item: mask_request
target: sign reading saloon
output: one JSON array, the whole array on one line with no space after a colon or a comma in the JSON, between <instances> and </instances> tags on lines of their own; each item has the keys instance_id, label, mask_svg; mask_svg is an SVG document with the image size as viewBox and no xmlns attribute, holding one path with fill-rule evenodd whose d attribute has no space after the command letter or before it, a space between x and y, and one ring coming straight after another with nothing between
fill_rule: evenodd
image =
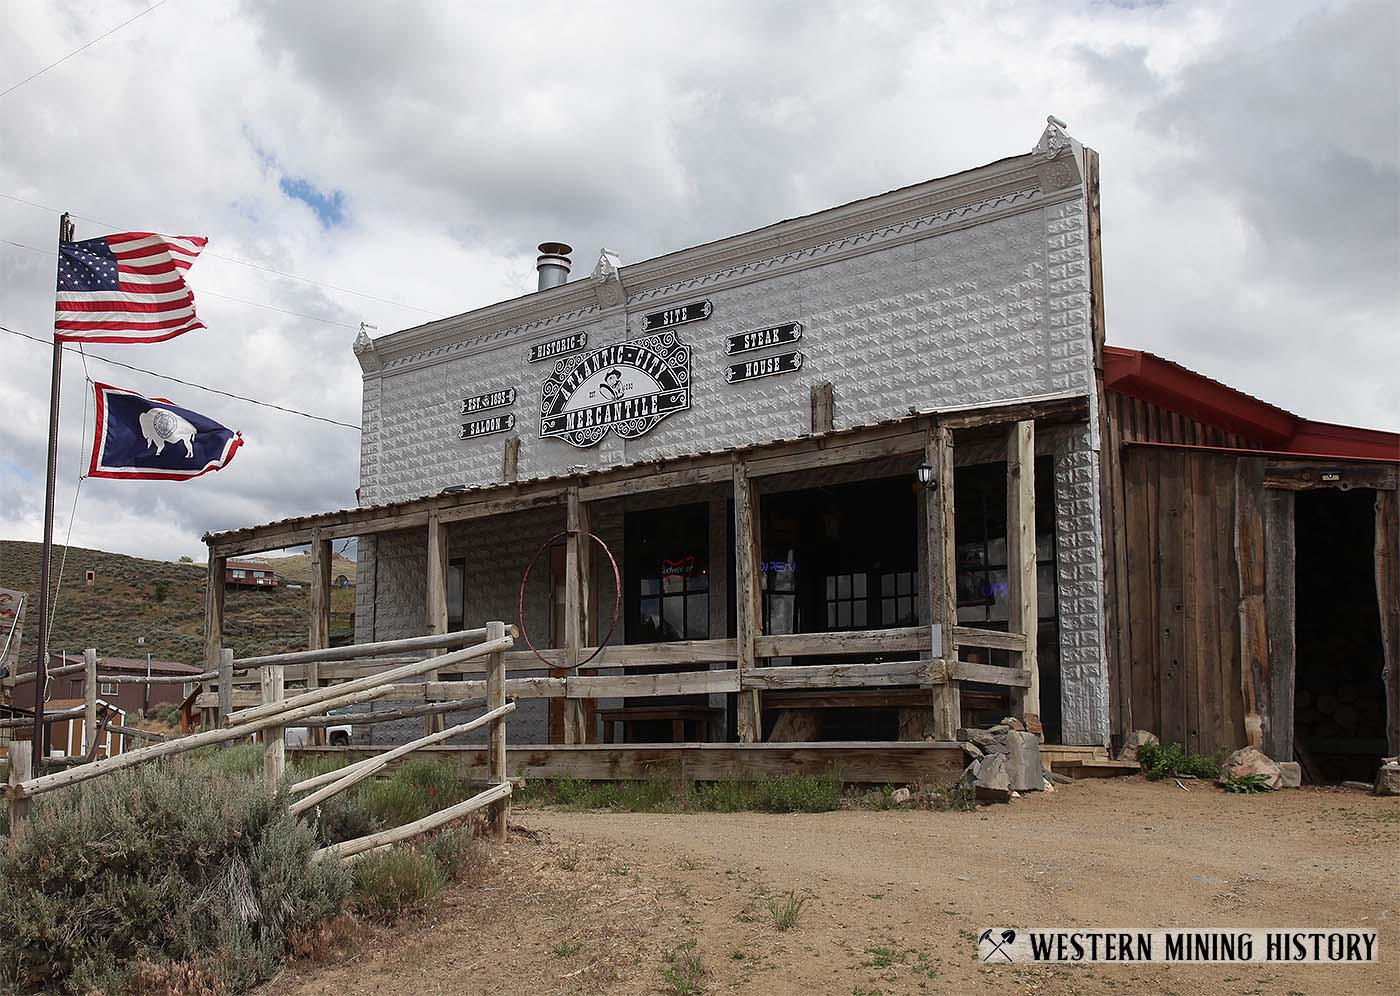
<instances>
[{"instance_id":1,"label":"sign reading saloon","mask_svg":"<svg viewBox=\"0 0 1400 996\"><path fill-rule=\"evenodd\" d=\"M611 430L624 439L635 439L649 432L666 416L691 408L691 349L670 331L600 348L576 358L558 361L542 387L540 437L559 437L579 448L594 446Z\"/></svg>"}]
</instances>

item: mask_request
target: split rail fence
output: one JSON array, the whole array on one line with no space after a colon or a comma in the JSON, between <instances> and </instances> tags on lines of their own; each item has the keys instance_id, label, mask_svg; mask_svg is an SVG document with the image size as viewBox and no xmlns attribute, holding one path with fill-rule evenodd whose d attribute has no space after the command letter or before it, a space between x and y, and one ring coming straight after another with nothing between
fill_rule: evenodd
<instances>
[{"instance_id":1,"label":"split rail fence","mask_svg":"<svg viewBox=\"0 0 1400 996\"><path fill-rule=\"evenodd\" d=\"M18 740L10 744L8 783L0 791L9 802L11 841L23 834L35 797L154 760L213 745L225 745L259 736L263 746L263 776L270 787L280 786L286 772L285 730L288 726L345 721L327 714L339 709L398 696L424 685L410 680L447 668L470 666L484 674L475 701L453 700L456 709L485 705L487 711L472 720L433 733L360 762L289 786L291 812L296 816L365 779L414 750L486 727L489 732L488 788L459 803L411 823L319 850L314 857L349 859L411 837L490 806L493 833L505 837L512 788L505 771L505 721L516 705L506 700L505 655L515 643L513 629L498 621L481 628L416 638L236 660L231 649L221 653L218 722L190 735L160 739L155 743L48 773L36 773L32 743ZM305 669L327 659L353 663L361 672L332 685L315 681L289 696L286 672L291 671L305 684ZM97 731L97 682L113 678L96 673L97 652L88 650L83 664L51 669L50 676L86 668L85 730ZM235 678L258 682L258 701L246 703L234 697ZM387 656L430 649L431 655L397 659ZM77 718L78 708L47 715Z\"/></svg>"}]
</instances>

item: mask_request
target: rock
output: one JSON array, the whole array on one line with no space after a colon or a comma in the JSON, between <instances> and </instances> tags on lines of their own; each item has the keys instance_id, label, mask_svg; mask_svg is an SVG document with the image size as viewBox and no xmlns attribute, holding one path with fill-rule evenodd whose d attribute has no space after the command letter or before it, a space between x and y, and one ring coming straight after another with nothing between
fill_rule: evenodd
<instances>
[{"instance_id":1,"label":"rock","mask_svg":"<svg viewBox=\"0 0 1400 996\"><path fill-rule=\"evenodd\" d=\"M959 731L959 739L970 742L982 748L998 743L996 737L989 731L973 728Z\"/></svg>"},{"instance_id":2,"label":"rock","mask_svg":"<svg viewBox=\"0 0 1400 996\"><path fill-rule=\"evenodd\" d=\"M1006 717L1001 720L1001 725L1005 726L1012 731L1024 731L1026 728L1021 721L1013 717Z\"/></svg>"},{"instance_id":3,"label":"rock","mask_svg":"<svg viewBox=\"0 0 1400 996\"><path fill-rule=\"evenodd\" d=\"M1374 785L1373 791L1376 796L1395 796L1400 795L1400 764L1393 759L1386 759L1387 763L1380 764Z\"/></svg>"},{"instance_id":4,"label":"rock","mask_svg":"<svg viewBox=\"0 0 1400 996\"><path fill-rule=\"evenodd\" d=\"M1051 770L1048 770L1046 776L1047 779L1052 782L1063 785L1073 784L1075 779L1070 776Z\"/></svg>"},{"instance_id":5,"label":"rock","mask_svg":"<svg viewBox=\"0 0 1400 996\"><path fill-rule=\"evenodd\" d=\"M1282 778L1281 788L1300 788L1302 780L1302 771L1300 762L1278 762Z\"/></svg>"},{"instance_id":6,"label":"rock","mask_svg":"<svg viewBox=\"0 0 1400 996\"><path fill-rule=\"evenodd\" d=\"M1028 714L1025 721L1025 728L1027 732L1035 733L1043 738L1043 725L1039 715Z\"/></svg>"},{"instance_id":7,"label":"rock","mask_svg":"<svg viewBox=\"0 0 1400 996\"><path fill-rule=\"evenodd\" d=\"M1041 760L1039 738L1035 734L1022 731L1008 731L1006 744L1008 751L1006 766L1011 787L1015 791L1023 792L1040 790L1044 780L1044 771Z\"/></svg>"},{"instance_id":8,"label":"rock","mask_svg":"<svg viewBox=\"0 0 1400 996\"><path fill-rule=\"evenodd\" d=\"M1010 794L1012 799L1017 799L1022 797L1021 793L1013 789Z\"/></svg>"},{"instance_id":9,"label":"rock","mask_svg":"<svg viewBox=\"0 0 1400 996\"><path fill-rule=\"evenodd\" d=\"M964 753L971 759L976 759L984 756L984 751L975 744L970 742L964 742L962 746Z\"/></svg>"},{"instance_id":10,"label":"rock","mask_svg":"<svg viewBox=\"0 0 1400 996\"><path fill-rule=\"evenodd\" d=\"M987 732L995 736L1003 735L1010 731L1010 727L1004 723L991 726Z\"/></svg>"},{"instance_id":11,"label":"rock","mask_svg":"<svg viewBox=\"0 0 1400 996\"><path fill-rule=\"evenodd\" d=\"M1220 780L1223 784L1230 774L1237 778L1256 774L1265 775L1269 789L1277 789L1282 786L1283 778L1280 766L1261 751L1251 746L1238 749L1228 756L1222 764L1220 771Z\"/></svg>"},{"instance_id":12,"label":"rock","mask_svg":"<svg viewBox=\"0 0 1400 996\"><path fill-rule=\"evenodd\" d=\"M1004 755L987 755L969 767L975 770L972 782L978 800L990 802L1009 802L1011 795L1011 788Z\"/></svg>"},{"instance_id":13,"label":"rock","mask_svg":"<svg viewBox=\"0 0 1400 996\"><path fill-rule=\"evenodd\" d=\"M1136 762L1138 758L1137 753L1141 746L1148 743L1159 744L1159 739L1149 731L1141 730L1133 730L1125 739L1124 745L1120 751L1117 759L1121 761Z\"/></svg>"},{"instance_id":14,"label":"rock","mask_svg":"<svg viewBox=\"0 0 1400 996\"><path fill-rule=\"evenodd\" d=\"M1044 780L1042 790L1043 791L1048 794L1054 794L1057 790L1053 781L1047 776Z\"/></svg>"},{"instance_id":15,"label":"rock","mask_svg":"<svg viewBox=\"0 0 1400 996\"><path fill-rule=\"evenodd\" d=\"M892 802L896 805L904 805L909 803L911 799L911 791L906 787L902 787L894 791L892 798Z\"/></svg>"},{"instance_id":16,"label":"rock","mask_svg":"<svg viewBox=\"0 0 1400 996\"><path fill-rule=\"evenodd\" d=\"M998 754L1005 755L1010 752L1010 748L1003 742L994 742L983 748L985 754Z\"/></svg>"}]
</instances>

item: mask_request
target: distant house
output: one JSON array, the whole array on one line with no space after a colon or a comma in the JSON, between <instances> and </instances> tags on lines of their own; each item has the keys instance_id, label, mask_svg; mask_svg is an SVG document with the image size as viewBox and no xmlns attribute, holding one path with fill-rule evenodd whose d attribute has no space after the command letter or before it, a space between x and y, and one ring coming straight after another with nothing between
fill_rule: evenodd
<instances>
[{"instance_id":1,"label":"distant house","mask_svg":"<svg viewBox=\"0 0 1400 996\"><path fill-rule=\"evenodd\" d=\"M279 585L280 579L269 563L262 561L229 561L226 566L226 584L259 587L275 587Z\"/></svg>"},{"instance_id":2,"label":"distant house","mask_svg":"<svg viewBox=\"0 0 1400 996\"><path fill-rule=\"evenodd\" d=\"M99 684L98 698L126 712L140 712L148 705L179 704L184 696L184 684L180 682L156 683L149 684L149 696L147 700L145 683L109 682ZM98 675L145 676L147 672L147 660L113 657L98 657ZM84 675L79 671L51 679L50 698L75 698L81 701L84 695ZM200 674L199 668L180 662L153 660L149 668L153 676L167 677ZM82 654L51 654L50 669L69 664L82 664Z\"/></svg>"}]
</instances>

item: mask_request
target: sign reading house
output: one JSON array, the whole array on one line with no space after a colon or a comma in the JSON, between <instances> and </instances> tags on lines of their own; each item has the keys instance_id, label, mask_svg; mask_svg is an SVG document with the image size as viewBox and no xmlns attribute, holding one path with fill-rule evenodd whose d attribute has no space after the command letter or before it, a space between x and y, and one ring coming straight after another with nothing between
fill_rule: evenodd
<instances>
[{"instance_id":1,"label":"sign reading house","mask_svg":"<svg viewBox=\"0 0 1400 996\"><path fill-rule=\"evenodd\" d=\"M801 351L794 351L729 365L726 370L727 383L734 384L797 371L803 366L804 357Z\"/></svg>"},{"instance_id":2,"label":"sign reading house","mask_svg":"<svg viewBox=\"0 0 1400 996\"><path fill-rule=\"evenodd\" d=\"M607 346L573 358L558 361L542 387L540 437L559 437L582 449L599 443L609 431L624 439L635 439L651 431L664 417L691 408L691 348L670 331Z\"/></svg>"}]
</instances>

